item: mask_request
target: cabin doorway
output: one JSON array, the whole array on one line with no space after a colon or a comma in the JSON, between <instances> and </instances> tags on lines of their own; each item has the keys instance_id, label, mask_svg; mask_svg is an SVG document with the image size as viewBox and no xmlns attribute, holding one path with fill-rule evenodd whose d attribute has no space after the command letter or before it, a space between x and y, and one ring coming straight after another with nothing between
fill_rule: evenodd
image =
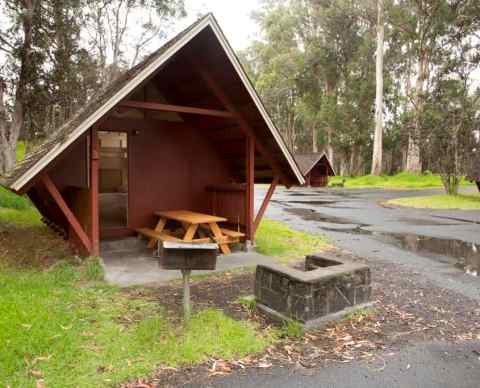
<instances>
[{"instance_id":1,"label":"cabin doorway","mask_svg":"<svg viewBox=\"0 0 480 388\"><path fill-rule=\"evenodd\" d=\"M100 150L99 184L100 230L122 229L128 227L128 183L129 179L128 156L128 136L126 132L113 132L99 131L98 134Z\"/></svg>"}]
</instances>

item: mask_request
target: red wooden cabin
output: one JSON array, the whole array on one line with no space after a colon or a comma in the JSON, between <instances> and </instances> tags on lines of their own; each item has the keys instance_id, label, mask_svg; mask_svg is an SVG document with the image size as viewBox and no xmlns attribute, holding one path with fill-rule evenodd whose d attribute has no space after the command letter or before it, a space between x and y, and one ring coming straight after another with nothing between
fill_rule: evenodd
<instances>
[{"instance_id":1,"label":"red wooden cabin","mask_svg":"<svg viewBox=\"0 0 480 388\"><path fill-rule=\"evenodd\" d=\"M248 240L254 240L255 229L277 184L290 186L304 183L301 173L213 16L207 15L182 32L141 63L130 70L97 95L38 149L27 157L2 184L17 193L28 195L48 224L62 230L70 241L87 254L99 255L99 239L133 235L136 228L151 226L155 223L154 211L184 209L227 217L229 223L245 232ZM254 216L254 183L271 183L270 190L258 214Z\"/></svg>"},{"instance_id":2,"label":"red wooden cabin","mask_svg":"<svg viewBox=\"0 0 480 388\"><path fill-rule=\"evenodd\" d=\"M298 154L293 155L304 177L306 186L315 187L326 187L328 184L330 176L335 176L334 170L326 154L324 153L314 153Z\"/></svg>"}]
</instances>

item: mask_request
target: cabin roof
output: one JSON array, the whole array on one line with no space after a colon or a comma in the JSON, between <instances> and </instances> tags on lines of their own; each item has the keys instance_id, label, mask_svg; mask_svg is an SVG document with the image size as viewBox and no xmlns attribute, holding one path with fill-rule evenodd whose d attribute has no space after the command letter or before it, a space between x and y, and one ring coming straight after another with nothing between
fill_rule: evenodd
<instances>
[{"instance_id":1,"label":"cabin roof","mask_svg":"<svg viewBox=\"0 0 480 388\"><path fill-rule=\"evenodd\" d=\"M332 176L336 174L325 152L321 152L319 153L295 153L294 157L301 171L303 176L305 176L324 158L327 163L329 170L329 175Z\"/></svg>"},{"instance_id":2,"label":"cabin roof","mask_svg":"<svg viewBox=\"0 0 480 388\"><path fill-rule=\"evenodd\" d=\"M143 61L120 76L103 90L99 91L87 104L57 130L40 146L34 151L26 155L25 159L0 183L19 193L31 181L53 162L57 157L123 100L129 96L140 86L160 71L179 53L187 49L190 43L196 38L209 30L208 40L212 40L212 33L228 62L228 71L234 73L236 85L242 88L242 92L248 94L249 104L254 106L256 112L255 130L264 133L268 148L275 156L281 167L281 171L290 179L285 184L304 184L303 177L294 159L266 110L213 15L207 14L177 35Z\"/></svg>"}]
</instances>

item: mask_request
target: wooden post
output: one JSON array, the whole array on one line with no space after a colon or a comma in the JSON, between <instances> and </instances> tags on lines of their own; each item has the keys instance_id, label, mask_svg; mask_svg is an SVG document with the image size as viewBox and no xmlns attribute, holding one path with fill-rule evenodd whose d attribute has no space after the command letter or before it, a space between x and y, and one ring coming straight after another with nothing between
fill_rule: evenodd
<instances>
[{"instance_id":1,"label":"wooden post","mask_svg":"<svg viewBox=\"0 0 480 388\"><path fill-rule=\"evenodd\" d=\"M100 236L99 217L99 175L98 177L99 169L99 148L97 130L92 128L90 132L90 142L91 140L90 149L90 191L91 213L91 245L92 243L91 252L91 256L100 256L100 241L99 234Z\"/></svg>"},{"instance_id":2,"label":"wooden post","mask_svg":"<svg viewBox=\"0 0 480 388\"><path fill-rule=\"evenodd\" d=\"M88 254L91 254L91 243L88 236L83 229L81 225L73 213L70 209L55 185L48 175L44 174L41 179L47 190L54 200L66 218L73 231L77 237Z\"/></svg>"},{"instance_id":3,"label":"wooden post","mask_svg":"<svg viewBox=\"0 0 480 388\"><path fill-rule=\"evenodd\" d=\"M183 279L183 300L184 318L187 322L190 319L191 313L190 288L190 284L189 283L191 272L191 270L187 269L182 269L181 271Z\"/></svg>"},{"instance_id":4,"label":"wooden post","mask_svg":"<svg viewBox=\"0 0 480 388\"><path fill-rule=\"evenodd\" d=\"M252 136L247 136L246 141L246 175L245 210L246 240L253 242L254 238L254 228L253 224L254 220L254 170L255 148L255 141Z\"/></svg>"},{"instance_id":5,"label":"wooden post","mask_svg":"<svg viewBox=\"0 0 480 388\"><path fill-rule=\"evenodd\" d=\"M272 196L279 182L279 178L275 177L270 186L268 190L260 208L256 216L254 224L254 234L255 234L259 226L265 212Z\"/></svg>"}]
</instances>

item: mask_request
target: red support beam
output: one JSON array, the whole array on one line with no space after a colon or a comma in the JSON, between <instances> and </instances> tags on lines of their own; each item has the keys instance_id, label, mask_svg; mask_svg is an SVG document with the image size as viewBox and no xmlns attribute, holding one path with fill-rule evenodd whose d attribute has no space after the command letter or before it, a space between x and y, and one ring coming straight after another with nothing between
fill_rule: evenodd
<instances>
[{"instance_id":1,"label":"red support beam","mask_svg":"<svg viewBox=\"0 0 480 388\"><path fill-rule=\"evenodd\" d=\"M99 147L97 129L92 128L90 132L90 195L91 217L91 222L90 229L91 234L90 238L91 242L91 256L100 256L100 238L99 215Z\"/></svg>"},{"instance_id":2,"label":"red support beam","mask_svg":"<svg viewBox=\"0 0 480 388\"><path fill-rule=\"evenodd\" d=\"M234 117L232 113L227 111L221 110L208 109L195 107L191 107L175 105L159 103L152 102L134 101L131 100L122 102L118 105L121 107L143 109L157 111L161 111L182 113L191 114L211 116L227 118L232 118Z\"/></svg>"},{"instance_id":3,"label":"red support beam","mask_svg":"<svg viewBox=\"0 0 480 388\"><path fill-rule=\"evenodd\" d=\"M254 234L255 234L258 228L266 210L273 194L279 182L279 181L278 177L275 177L270 186L268 190L260 208L256 216L254 224Z\"/></svg>"},{"instance_id":4,"label":"red support beam","mask_svg":"<svg viewBox=\"0 0 480 388\"><path fill-rule=\"evenodd\" d=\"M240 128L244 131L247 136L255 139L256 147L260 153L269 163L273 170L275 175L280 177L283 181L285 185L289 184L288 179L281 168L278 162L272 157L271 153L265 145L256 138L254 129L249 125L247 121L235 107L235 106L228 96L205 68L196 61L190 58L190 61L192 65L197 71L203 80L216 97L235 118L239 124Z\"/></svg>"},{"instance_id":5,"label":"red support beam","mask_svg":"<svg viewBox=\"0 0 480 388\"><path fill-rule=\"evenodd\" d=\"M70 209L55 185L48 175L44 174L41 179L47 190L54 200L66 218L71 228L87 253L90 254L91 252L91 243L88 236L83 229L81 225L73 213Z\"/></svg>"},{"instance_id":6,"label":"red support beam","mask_svg":"<svg viewBox=\"0 0 480 388\"><path fill-rule=\"evenodd\" d=\"M246 189L245 196L246 204L245 208L246 240L253 241L254 239L254 225L253 227L254 219L254 174L255 152L255 141L252 137L248 137L246 143L246 175Z\"/></svg>"}]
</instances>

